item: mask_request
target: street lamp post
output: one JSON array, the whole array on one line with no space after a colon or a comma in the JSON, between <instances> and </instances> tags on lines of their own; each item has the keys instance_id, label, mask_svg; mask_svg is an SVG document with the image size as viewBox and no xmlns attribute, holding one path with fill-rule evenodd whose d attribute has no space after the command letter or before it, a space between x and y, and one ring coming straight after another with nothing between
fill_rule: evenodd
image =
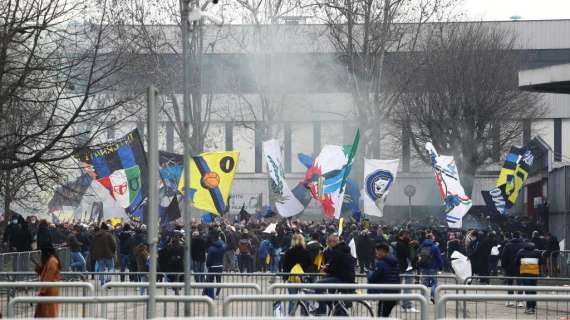
<instances>
[{"instance_id":1,"label":"street lamp post","mask_svg":"<svg viewBox=\"0 0 570 320\"><path fill-rule=\"evenodd\" d=\"M183 194L183 212L185 236L184 271L184 294L187 296L191 295L191 226L191 218L192 214L190 194L190 176L189 172L190 164L190 144L189 137L191 117L189 78L190 74L188 57L190 41L189 36L189 21L188 17L190 12L190 2L193 0L180 0L181 12L181 33L183 45L182 47L183 61L183 141L183 147L184 151L183 160L184 185ZM190 303L184 303L184 316L190 317Z\"/></svg>"}]
</instances>

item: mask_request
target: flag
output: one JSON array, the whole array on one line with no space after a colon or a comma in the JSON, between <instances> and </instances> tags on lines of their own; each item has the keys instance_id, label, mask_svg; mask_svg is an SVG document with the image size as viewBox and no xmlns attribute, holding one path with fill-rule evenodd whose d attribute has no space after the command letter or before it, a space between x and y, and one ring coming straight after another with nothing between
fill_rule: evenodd
<instances>
[{"instance_id":1,"label":"flag","mask_svg":"<svg viewBox=\"0 0 570 320\"><path fill-rule=\"evenodd\" d=\"M370 215L382 217L383 215L383 210L388 194L394 183L396 178L399 162L399 160L384 160L364 159L364 178L363 189L364 199L363 204L365 213Z\"/></svg>"},{"instance_id":2,"label":"flag","mask_svg":"<svg viewBox=\"0 0 570 320\"><path fill-rule=\"evenodd\" d=\"M85 171L84 173L72 182L67 183L62 185L56 189L52 198L48 203L48 210L51 212L58 210L62 210L64 206L65 207L77 207L81 204L82 199L93 180Z\"/></svg>"},{"instance_id":3,"label":"flag","mask_svg":"<svg viewBox=\"0 0 570 320\"><path fill-rule=\"evenodd\" d=\"M160 196L161 198L159 210L161 225L167 224L180 218L181 216L179 204L178 186L183 168L183 156L179 154L163 151L159 151L159 173L163 183L162 184L160 190Z\"/></svg>"},{"instance_id":4,"label":"flag","mask_svg":"<svg viewBox=\"0 0 570 320\"><path fill-rule=\"evenodd\" d=\"M174 221L180 218L181 218L181 214L180 210L179 203L177 196L175 195L168 206L168 207L165 208L165 217L167 222Z\"/></svg>"},{"instance_id":5,"label":"flag","mask_svg":"<svg viewBox=\"0 0 570 320\"><path fill-rule=\"evenodd\" d=\"M215 214L222 214L226 212L228 208L228 199L231 189L234 177L237 170L237 165L239 157L239 152L231 151L225 151L223 152L207 152L200 155L192 157L190 165L190 190L194 207ZM183 173L177 188L181 191L184 189L184 174Z\"/></svg>"},{"instance_id":6,"label":"flag","mask_svg":"<svg viewBox=\"0 0 570 320\"><path fill-rule=\"evenodd\" d=\"M106 188L118 204L125 209L127 214L132 220L139 221L143 220L144 207L143 205L148 194L147 171L147 163L144 149L137 128L120 139L100 145L94 148L87 148L79 151L78 158L83 169L94 179Z\"/></svg>"},{"instance_id":7,"label":"flag","mask_svg":"<svg viewBox=\"0 0 570 320\"><path fill-rule=\"evenodd\" d=\"M426 148L431 158L432 165L437 184L449 228L462 228L462 218L472 206L472 202L470 198L466 196L459 179L459 174L453 157L449 156L439 155L431 143L427 142Z\"/></svg>"},{"instance_id":8,"label":"flag","mask_svg":"<svg viewBox=\"0 0 570 320\"><path fill-rule=\"evenodd\" d=\"M482 195L488 208L493 212L500 214L505 214L506 210L514 206L528 176L528 173L533 162L533 156L530 150L524 148L520 148L512 146L506 157L498 178L496 184L496 188L486 191L482 191Z\"/></svg>"},{"instance_id":9,"label":"flag","mask_svg":"<svg viewBox=\"0 0 570 320\"><path fill-rule=\"evenodd\" d=\"M289 217L294 216L302 212L304 208L302 204L293 194L291 190L288 186L284 176L284 171L280 147L277 140L270 140L263 143L263 151L267 166L270 179L270 201L272 205L274 205L278 213L283 217Z\"/></svg>"},{"instance_id":10,"label":"flag","mask_svg":"<svg viewBox=\"0 0 570 320\"><path fill-rule=\"evenodd\" d=\"M304 180L308 187L313 198L320 201L322 206L325 217L338 219L340 217L344 196L347 178L350 173L354 156L358 146L360 134L358 130L353 144L344 146L332 145L325 145L315 160L314 164L310 167L305 176Z\"/></svg>"},{"instance_id":11,"label":"flag","mask_svg":"<svg viewBox=\"0 0 570 320\"><path fill-rule=\"evenodd\" d=\"M240 210L239 214L239 218L240 222L243 221L248 222L251 216L247 211L245 208L245 203Z\"/></svg>"},{"instance_id":12,"label":"flag","mask_svg":"<svg viewBox=\"0 0 570 320\"><path fill-rule=\"evenodd\" d=\"M338 229L338 236L342 236L343 231L344 227L344 219L342 216L339 220Z\"/></svg>"}]
</instances>

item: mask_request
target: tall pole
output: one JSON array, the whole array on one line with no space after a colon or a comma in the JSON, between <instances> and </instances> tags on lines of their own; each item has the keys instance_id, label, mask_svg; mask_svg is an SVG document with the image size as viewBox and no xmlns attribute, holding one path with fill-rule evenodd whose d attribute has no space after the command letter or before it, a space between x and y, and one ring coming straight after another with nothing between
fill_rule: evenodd
<instances>
[{"instance_id":1,"label":"tall pole","mask_svg":"<svg viewBox=\"0 0 570 320\"><path fill-rule=\"evenodd\" d=\"M148 179L149 185L148 208L148 237L147 241L149 246L150 262L148 295L147 310L147 318L152 319L156 317L156 284L157 262L158 226L158 208L159 204L158 197L158 172L159 168L158 149L158 112L156 100L157 98L157 89L153 86L149 86L147 94L147 100L148 150Z\"/></svg>"},{"instance_id":2,"label":"tall pole","mask_svg":"<svg viewBox=\"0 0 570 320\"><path fill-rule=\"evenodd\" d=\"M189 36L189 24L188 17L190 10L190 0L180 0L181 12L181 32L183 44L182 48L183 60L183 123L184 127L183 131L184 161L184 180L185 182L183 192L184 196L183 203L183 210L185 237L184 270L184 293L187 297L191 295L191 254L190 250L191 236L191 216L192 216L189 192L190 186L190 176L189 172L190 164L190 142L189 137L191 117L189 78L190 72L189 67L190 67L188 59L190 41ZM184 313L185 317L190 317L190 303L184 303Z\"/></svg>"}]
</instances>

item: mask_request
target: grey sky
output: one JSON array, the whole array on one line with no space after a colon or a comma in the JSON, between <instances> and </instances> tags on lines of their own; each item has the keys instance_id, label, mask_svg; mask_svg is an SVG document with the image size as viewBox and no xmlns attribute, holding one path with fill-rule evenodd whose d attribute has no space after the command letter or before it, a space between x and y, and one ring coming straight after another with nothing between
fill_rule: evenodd
<instances>
[{"instance_id":1,"label":"grey sky","mask_svg":"<svg viewBox=\"0 0 570 320\"><path fill-rule=\"evenodd\" d=\"M525 20L563 19L570 19L570 0L464 0L463 6L464 12L469 20L508 20L511 16L516 15L520 16Z\"/></svg>"}]
</instances>

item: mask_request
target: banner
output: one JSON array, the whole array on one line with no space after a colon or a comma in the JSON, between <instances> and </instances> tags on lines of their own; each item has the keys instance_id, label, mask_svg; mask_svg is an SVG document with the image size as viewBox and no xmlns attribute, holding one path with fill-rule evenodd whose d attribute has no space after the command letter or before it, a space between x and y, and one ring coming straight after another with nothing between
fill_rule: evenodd
<instances>
[{"instance_id":1,"label":"banner","mask_svg":"<svg viewBox=\"0 0 570 320\"><path fill-rule=\"evenodd\" d=\"M277 140L271 140L263 142L263 151L271 181L270 182L270 194L269 198L272 205L274 205L278 213L283 217L289 217L294 216L300 213L304 210L304 206L301 203L293 194L288 186L284 176L284 170L280 147Z\"/></svg>"},{"instance_id":2,"label":"banner","mask_svg":"<svg viewBox=\"0 0 570 320\"><path fill-rule=\"evenodd\" d=\"M353 158L357 149L360 135L359 131L357 131L353 144L344 146L332 145L325 145L315 160L314 164L310 167L305 176L305 181L313 198L320 201L325 217L338 219L340 216L344 199L345 187L347 179L352 167Z\"/></svg>"},{"instance_id":3,"label":"banner","mask_svg":"<svg viewBox=\"0 0 570 320\"><path fill-rule=\"evenodd\" d=\"M438 188L443 205L444 211L446 214L446 219L449 227L454 228L462 228L462 218L472 206L472 202L470 198L466 196L459 179L459 174L453 157L449 156L439 155L431 143L427 142L426 148L431 158L432 165Z\"/></svg>"},{"instance_id":4,"label":"banner","mask_svg":"<svg viewBox=\"0 0 570 320\"><path fill-rule=\"evenodd\" d=\"M499 214L505 214L506 210L514 206L528 176L529 170L533 162L533 156L531 152L525 148L520 148L512 146L506 157L498 178L496 184L496 188L486 191L482 191L482 195L488 208L492 211Z\"/></svg>"},{"instance_id":5,"label":"banner","mask_svg":"<svg viewBox=\"0 0 570 320\"><path fill-rule=\"evenodd\" d=\"M239 157L239 152L233 151L226 151L224 152L207 152L200 155L192 157L190 165L190 195L193 201L193 207L215 214L223 214L229 209L228 200L236 170ZM178 191L183 191L184 187L184 173L183 173L178 186Z\"/></svg>"},{"instance_id":6,"label":"banner","mask_svg":"<svg viewBox=\"0 0 570 320\"><path fill-rule=\"evenodd\" d=\"M384 160L364 159L364 169L363 198L364 212L369 215L381 217L383 216L383 209L389 192L395 181L399 164L399 160Z\"/></svg>"},{"instance_id":7,"label":"banner","mask_svg":"<svg viewBox=\"0 0 570 320\"><path fill-rule=\"evenodd\" d=\"M79 151L78 156L81 165L85 171L89 175L108 190L117 203L124 208L130 219L137 221L143 221L143 216L144 208L143 204L148 194L147 171L147 163L144 148L137 129L135 129L122 138L112 142L105 143L94 148L87 148Z\"/></svg>"}]
</instances>

